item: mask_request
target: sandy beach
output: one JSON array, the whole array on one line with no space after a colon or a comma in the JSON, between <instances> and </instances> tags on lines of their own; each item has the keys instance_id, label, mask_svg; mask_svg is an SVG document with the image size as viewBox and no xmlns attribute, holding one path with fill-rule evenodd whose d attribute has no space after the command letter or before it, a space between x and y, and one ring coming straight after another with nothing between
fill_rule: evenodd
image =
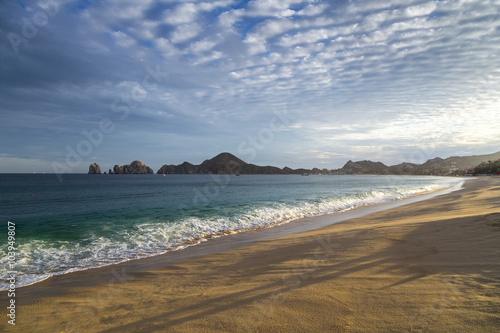
<instances>
[{"instance_id":1,"label":"sandy beach","mask_svg":"<svg viewBox=\"0 0 500 333\"><path fill-rule=\"evenodd\" d=\"M220 245L219 249L183 260L181 255L160 256L53 278L34 285L18 289L16 293L16 326L8 325L6 315L6 292L1 293L4 314L0 326L0 331L25 332L492 332L500 330L500 177L483 177L467 181L461 190L422 201L348 220L319 229L246 243L238 248L230 247L231 236L211 241ZM202 251L202 245L185 250L187 254Z\"/></svg>"}]
</instances>

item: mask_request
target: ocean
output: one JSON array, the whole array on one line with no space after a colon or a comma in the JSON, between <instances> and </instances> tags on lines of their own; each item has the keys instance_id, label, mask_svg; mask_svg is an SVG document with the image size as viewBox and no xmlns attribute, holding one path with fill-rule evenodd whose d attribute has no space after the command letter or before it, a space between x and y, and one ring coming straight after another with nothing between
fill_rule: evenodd
<instances>
[{"instance_id":1,"label":"ocean","mask_svg":"<svg viewBox=\"0 0 500 333\"><path fill-rule=\"evenodd\" d=\"M435 190L461 186L465 179L448 177L407 176L245 175L85 175L81 174L65 175L62 182L53 174L0 174L0 221L4 225L0 253L0 290L8 289L7 272L16 271L17 287L33 284L54 275L103 266L178 250L234 232L274 226L305 217L337 213L363 206L393 201ZM8 259L8 221L15 223L15 267L10 269Z\"/></svg>"}]
</instances>

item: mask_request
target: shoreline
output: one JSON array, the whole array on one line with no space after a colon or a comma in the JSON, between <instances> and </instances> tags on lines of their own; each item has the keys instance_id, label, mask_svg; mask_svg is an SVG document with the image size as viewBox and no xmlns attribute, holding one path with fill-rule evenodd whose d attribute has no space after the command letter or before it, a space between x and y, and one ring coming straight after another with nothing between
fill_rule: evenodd
<instances>
[{"instance_id":1,"label":"shoreline","mask_svg":"<svg viewBox=\"0 0 500 333\"><path fill-rule=\"evenodd\" d=\"M94 267L83 267L75 268L69 272L59 272L32 283L17 287L17 289L32 287L51 279L60 279L66 276L79 274L83 272L108 268L113 269L114 266L127 264L133 262L147 260L157 257L166 256L172 257L165 260L171 263L188 258L194 258L208 254L219 252L217 242L222 238L229 237L222 251L239 248L258 241L319 229L333 224L360 217L373 213L388 210L415 202L426 200L455 191L460 190L466 182L475 178L458 177L462 182L446 188L426 191L401 198L394 198L388 201L364 204L352 207L332 213L326 213L277 222L267 225L249 229L233 230L224 230L214 234L209 234L175 245L175 249L160 253L138 258L134 258ZM208 248L197 253L194 249L186 256L181 253L191 248L197 248L203 245ZM8 289L0 290L0 301L3 295Z\"/></svg>"},{"instance_id":2,"label":"shoreline","mask_svg":"<svg viewBox=\"0 0 500 333\"><path fill-rule=\"evenodd\" d=\"M455 319L458 311L468 311L465 307L453 308L448 316L448 308L452 302L440 299L440 292L448 290L454 301L470 301L464 298L462 288L477 293L500 286L500 270L496 259L500 252L497 234L500 223L500 207L498 197L500 177L467 180L461 190L411 202L400 199L398 207L360 213L363 207L347 212L303 219L301 228L295 221L283 226L296 225L287 235L272 233L281 226L223 237L173 253L184 252L183 256L162 255L59 276L18 289L18 325L26 328L55 329L73 331L131 332L141 330L161 330L167 328L179 331L194 329L205 331L272 331L276 324L293 325L307 331L324 324L339 331L361 330L384 331L388 330L409 331L418 326L431 329L443 322L432 318L438 315L422 315L419 307L425 310L434 299L440 300L439 317L446 316L445 323L468 325L461 319ZM488 314L482 311L478 320L485 328L500 324L499 309ZM466 244L476 239L487 239L487 244L479 244L480 250ZM389 317L380 313L380 307L389 307L396 312ZM499 305L500 295L494 294L488 298L494 307ZM312 219L319 224L314 229L307 229L307 219ZM461 251L460 247L467 247L466 257L456 257L455 252ZM262 234L259 239L250 240L243 235ZM345 215L342 221L332 221L332 216ZM405 322L397 322L395 315L404 316ZM86 312L90 316L77 315L77 309ZM472 228L464 234L457 227ZM330 319L332 313L339 314L333 323ZM437 242L424 246L420 243L431 242L435 237ZM484 302L485 295L479 295L477 302ZM478 259L485 268L478 269ZM1 297L3 305L6 297L3 291ZM470 222L482 223L475 228ZM416 312L419 320L411 319ZM0 327L9 329L2 321ZM470 306L477 313L478 306ZM365 304L372 304L372 308L366 308ZM450 235L440 232L446 229ZM446 240L437 239L438 234Z\"/></svg>"}]
</instances>

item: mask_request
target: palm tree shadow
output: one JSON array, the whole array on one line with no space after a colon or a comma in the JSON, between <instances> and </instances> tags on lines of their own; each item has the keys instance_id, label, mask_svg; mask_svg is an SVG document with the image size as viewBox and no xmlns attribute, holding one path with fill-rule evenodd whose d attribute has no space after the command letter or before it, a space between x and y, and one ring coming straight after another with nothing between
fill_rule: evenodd
<instances>
[{"instance_id":1,"label":"palm tree shadow","mask_svg":"<svg viewBox=\"0 0 500 333\"><path fill-rule=\"evenodd\" d=\"M424 277L435 274L455 274L461 271L448 267L442 270L439 265L434 265L430 271L427 265L420 264L440 253L435 247L436 243L453 241L453 237L447 234L448 227L458 225L466 227L471 223L465 218L443 220L430 223L421 223L417 228L400 239L394 240L390 246L374 253L345 261L333 252L330 258L335 258L334 262L327 259L315 268L308 270L300 268L291 273L292 279L283 279L283 272L272 267L280 266L286 266L286 262L302 255L306 258L318 245L317 240L309 240L307 244L292 245L281 249L290 255L276 259L270 266L267 260L256 270L264 275L276 275L272 282L262 284L253 288L226 294L190 305L161 313L124 325L101 331L102 332L121 332L132 331L138 327L145 328L149 331L162 331L202 317L209 316L232 309L238 306L249 305L255 302L261 302L285 292L307 287L327 281L331 281L350 274L376 269L382 272L387 271L407 277L397 282L389 284L378 290L385 290L412 282ZM477 274L488 275L498 281L498 273L490 269L486 271L473 271ZM433 243L426 243L424 236L434 232ZM367 232L362 230L348 237L356 241L358 234ZM216 278L220 271L216 270L212 275L206 278ZM252 256L259 256L270 255L264 253L256 253ZM342 251L349 251L348 247ZM154 311L158 313L157 307Z\"/></svg>"}]
</instances>

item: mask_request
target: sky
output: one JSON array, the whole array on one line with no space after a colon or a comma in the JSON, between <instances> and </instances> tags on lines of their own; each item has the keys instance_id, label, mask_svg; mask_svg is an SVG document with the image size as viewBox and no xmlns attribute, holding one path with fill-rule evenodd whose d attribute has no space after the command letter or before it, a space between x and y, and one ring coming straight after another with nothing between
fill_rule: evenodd
<instances>
[{"instance_id":1,"label":"sky","mask_svg":"<svg viewBox=\"0 0 500 333\"><path fill-rule=\"evenodd\" d=\"M103 170L139 160L157 170L164 164L199 163L222 152L229 152L250 163L295 168L340 168L349 160L374 160L390 165L404 162L423 163L429 158L493 153L500 150L500 0L381 1L263 0L227 0L205 1L54 0L24 1L0 0L0 172L87 172L89 164L97 162Z\"/></svg>"}]
</instances>

